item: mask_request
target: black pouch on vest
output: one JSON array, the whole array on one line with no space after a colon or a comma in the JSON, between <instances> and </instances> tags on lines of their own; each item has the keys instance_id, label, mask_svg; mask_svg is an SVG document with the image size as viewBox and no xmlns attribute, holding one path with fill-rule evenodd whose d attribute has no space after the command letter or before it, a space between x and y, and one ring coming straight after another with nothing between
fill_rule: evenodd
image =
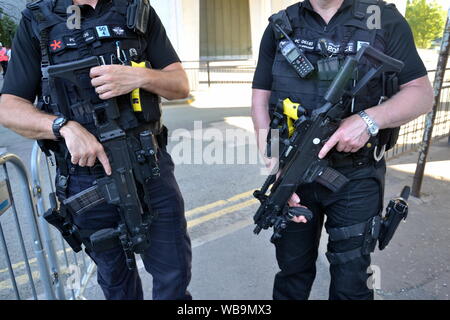
<instances>
[{"instance_id":1,"label":"black pouch on vest","mask_svg":"<svg viewBox=\"0 0 450 320\"><path fill-rule=\"evenodd\" d=\"M140 114L145 122L150 122L159 121L162 115L161 108L161 98L157 95L152 93L145 90L140 90L140 98L141 100L142 112L138 112L138 116Z\"/></svg>"},{"instance_id":2,"label":"black pouch on vest","mask_svg":"<svg viewBox=\"0 0 450 320\"><path fill-rule=\"evenodd\" d=\"M286 34L291 35L293 31L289 18L285 10L282 10L276 14L274 14L269 18L269 22L271 23L273 30L275 34L275 38L278 40L282 39L285 37L282 32L279 31L274 25L278 25Z\"/></svg>"},{"instance_id":3,"label":"black pouch on vest","mask_svg":"<svg viewBox=\"0 0 450 320\"><path fill-rule=\"evenodd\" d=\"M148 21L149 17L150 5L148 0L133 0L128 7L127 12L127 26L128 28L140 33L145 34L147 30Z\"/></svg>"},{"instance_id":4,"label":"black pouch on vest","mask_svg":"<svg viewBox=\"0 0 450 320\"><path fill-rule=\"evenodd\" d=\"M393 73L388 74L384 73L382 76L382 80L384 88L383 89L383 94L388 98L390 98L400 91L399 79L397 74ZM399 136L400 130L400 126L395 128L391 128L385 129L380 131L379 136L379 144L383 146L384 144L386 147L386 151L391 150L397 143Z\"/></svg>"},{"instance_id":5,"label":"black pouch on vest","mask_svg":"<svg viewBox=\"0 0 450 320\"><path fill-rule=\"evenodd\" d=\"M318 68L318 74L319 80L324 81L333 81L340 69L340 61L339 57L329 57L331 58L326 58L318 60L317 64Z\"/></svg>"},{"instance_id":6,"label":"black pouch on vest","mask_svg":"<svg viewBox=\"0 0 450 320\"><path fill-rule=\"evenodd\" d=\"M135 89L130 94L131 104L135 114L139 120L146 122L151 122L160 121L162 115L161 104L161 98L157 95L151 92L149 92L143 89ZM151 69L152 67L149 61L143 62L132 62L128 65L135 67L146 68Z\"/></svg>"}]
</instances>

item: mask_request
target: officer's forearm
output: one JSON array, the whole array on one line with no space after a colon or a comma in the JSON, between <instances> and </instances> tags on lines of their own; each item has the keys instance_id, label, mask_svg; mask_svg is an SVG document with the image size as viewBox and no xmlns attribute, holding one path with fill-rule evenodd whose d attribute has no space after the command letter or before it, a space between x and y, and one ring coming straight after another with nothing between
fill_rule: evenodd
<instances>
[{"instance_id":1,"label":"officer's forearm","mask_svg":"<svg viewBox=\"0 0 450 320\"><path fill-rule=\"evenodd\" d=\"M147 90L163 97L169 100L180 99L186 98L189 94L189 83L185 72L179 63L169 66L162 70L146 69L140 69L141 74L140 78L140 88Z\"/></svg>"},{"instance_id":2,"label":"officer's forearm","mask_svg":"<svg viewBox=\"0 0 450 320\"><path fill-rule=\"evenodd\" d=\"M269 105L269 100L271 92L266 90L253 89L251 113L256 136L257 140L258 148L263 155L265 152L266 146L266 142L267 134L270 128L270 119L268 107Z\"/></svg>"},{"instance_id":3,"label":"officer's forearm","mask_svg":"<svg viewBox=\"0 0 450 320\"><path fill-rule=\"evenodd\" d=\"M55 139L52 129L53 120L57 117L41 112L27 100L13 95L5 94L1 96L0 105L0 125L12 130L26 138L39 140L44 139Z\"/></svg>"},{"instance_id":4,"label":"officer's forearm","mask_svg":"<svg viewBox=\"0 0 450 320\"><path fill-rule=\"evenodd\" d=\"M399 93L387 101L380 105L367 110L367 112L375 121L379 125L381 129L398 127L407 123L415 119L421 115L431 111L433 103L433 91L427 76L413 81L403 86Z\"/></svg>"}]
</instances>

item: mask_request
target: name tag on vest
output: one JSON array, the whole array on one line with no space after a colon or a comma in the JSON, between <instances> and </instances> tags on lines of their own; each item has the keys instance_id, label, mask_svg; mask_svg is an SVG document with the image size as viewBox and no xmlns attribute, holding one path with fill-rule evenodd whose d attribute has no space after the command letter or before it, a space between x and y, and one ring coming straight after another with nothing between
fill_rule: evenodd
<instances>
[{"instance_id":1,"label":"name tag on vest","mask_svg":"<svg viewBox=\"0 0 450 320\"><path fill-rule=\"evenodd\" d=\"M69 48L77 48L78 46L78 45L74 37L70 36L67 36L63 37L64 42L66 47Z\"/></svg>"},{"instance_id":2,"label":"name tag on vest","mask_svg":"<svg viewBox=\"0 0 450 320\"><path fill-rule=\"evenodd\" d=\"M340 52L341 52L342 43L335 43L329 40L325 39L324 39L326 44L326 48L329 53L336 54ZM353 41L349 41L344 51L344 53L351 54L357 53L355 41L351 40ZM319 43L317 43L316 48L316 50L320 52L321 50Z\"/></svg>"}]
</instances>

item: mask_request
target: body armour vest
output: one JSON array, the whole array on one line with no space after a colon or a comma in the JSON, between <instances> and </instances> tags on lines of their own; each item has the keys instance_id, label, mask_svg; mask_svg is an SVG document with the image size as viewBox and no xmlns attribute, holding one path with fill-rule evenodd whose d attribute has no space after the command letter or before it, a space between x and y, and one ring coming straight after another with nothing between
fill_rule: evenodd
<instances>
[{"instance_id":1,"label":"body armour vest","mask_svg":"<svg viewBox=\"0 0 450 320\"><path fill-rule=\"evenodd\" d=\"M121 64L125 62L146 60L146 50L147 46L145 35L129 28L127 24L127 11L129 4L129 0L112 0L112 7L94 16L85 18L81 15L81 29L69 29L67 25L68 20L67 7L72 4L72 0L40 0L29 4L23 14L31 19L34 34L40 41L42 56L42 91L40 97L41 108L52 114L62 114L70 120L77 121L90 131L95 134L94 120L91 111L90 104L98 98L92 85L88 72L81 74L84 90L89 90L92 99L88 101L79 93L80 89L70 82L57 80L56 84L48 81L45 76L45 66L50 65L56 65L96 56L105 64ZM154 96L158 101L152 106L151 116L144 119L139 115L135 116L136 120L135 127L140 123L159 121L161 116L159 97ZM125 95L117 98L120 109L132 113L132 108L130 95ZM134 128L129 126L123 130ZM66 109L60 106L66 104Z\"/></svg>"},{"instance_id":2,"label":"body armour vest","mask_svg":"<svg viewBox=\"0 0 450 320\"><path fill-rule=\"evenodd\" d=\"M367 9L369 5L378 4L383 9L386 3L376 0L363 0L354 2L353 9L347 9L342 13L337 13L345 16L340 18L343 23L321 29L314 28L301 19L301 14L304 9L302 3L298 3L285 9L293 31L290 36L297 46L303 50L306 56L315 67L315 71L306 78L301 78L281 53L279 49L277 50L272 69L273 80L270 101L270 114L272 115L278 101L288 98L295 102L299 103L307 110L312 110L321 107L325 102L323 98L333 79L320 80L317 68L318 61L325 57L323 52L326 47L326 57L337 57L342 63L347 55L355 55L362 45L368 44L383 52L385 51L384 31L380 29L369 29L367 21L369 15ZM365 89L356 97L352 112L355 113L379 104L380 98L383 94L382 77L371 81ZM361 78L370 69L370 62L367 58L363 58L358 68L358 74L355 75L355 79ZM280 40L277 40L277 49ZM321 46L320 42L326 44Z\"/></svg>"}]
</instances>

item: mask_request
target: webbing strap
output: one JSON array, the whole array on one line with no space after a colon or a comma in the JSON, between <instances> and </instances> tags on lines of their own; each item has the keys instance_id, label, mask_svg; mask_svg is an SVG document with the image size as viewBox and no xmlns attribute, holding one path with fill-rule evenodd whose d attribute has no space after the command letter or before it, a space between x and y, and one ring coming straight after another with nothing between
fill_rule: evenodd
<instances>
[{"instance_id":1,"label":"webbing strap","mask_svg":"<svg viewBox=\"0 0 450 320\"><path fill-rule=\"evenodd\" d=\"M353 250L341 253L332 253L328 252L327 251L326 256L330 264L334 265L339 264L344 264L349 262L362 256L363 256L362 252L361 247L360 247Z\"/></svg>"},{"instance_id":2,"label":"webbing strap","mask_svg":"<svg viewBox=\"0 0 450 320\"><path fill-rule=\"evenodd\" d=\"M350 226L338 228L332 228L327 230L327 231L329 235L329 240L334 242L336 241L340 241L349 239L354 237L363 236L365 233L367 226L367 222L362 223Z\"/></svg>"},{"instance_id":3,"label":"webbing strap","mask_svg":"<svg viewBox=\"0 0 450 320\"><path fill-rule=\"evenodd\" d=\"M41 56L41 68L42 76L44 80L48 78L47 68L50 64L50 56L48 47L49 39L49 28L40 28L39 40L40 44ZM33 6L29 8L31 9L35 18L39 25L43 24L45 20L44 14L42 11L40 6Z\"/></svg>"},{"instance_id":4,"label":"webbing strap","mask_svg":"<svg viewBox=\"0 0 450 320\"><path fill-rule=\"evenodd\" d=\"M293 29L299 28L300 26L300 9L302 8L303 4L304 3L300 2L286 8L286 13L292 25Z\"/></svg>"}]
</instances>

